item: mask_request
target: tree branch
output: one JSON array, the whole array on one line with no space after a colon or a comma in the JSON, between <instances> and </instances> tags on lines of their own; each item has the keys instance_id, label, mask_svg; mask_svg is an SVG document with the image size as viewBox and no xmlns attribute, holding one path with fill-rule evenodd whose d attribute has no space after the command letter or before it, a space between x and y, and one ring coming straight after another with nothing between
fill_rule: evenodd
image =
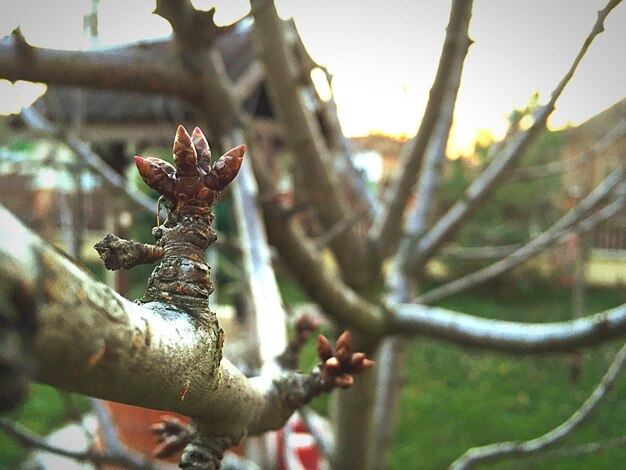
<instances>
[{"instance_id":1,"label":"tree branch","mask_svg":"<svg viewBox=\"0 0 626 470\"><path fill-rule=\"evenodd\" d=\"M50 444L42 437L33 433L19 424L0 417L0 428L9 436L17 441L24 447L37 449L81 462L90 462L96 465L117 465L131 469L144 469L142 470L159 469L168 470L172 467L152 463L146 459L140 454L127 449L123 452L112 452L89 449L85 451L75 451L63 448Z\"/></svg>"},{"instance_id":2,"label":"tree branch","mask_svg":"<svg viewBox=\"0 0 626 470\"><path fill-rule=\"evenodd\" d=\"M586 421L597 409L614 383L626 362L626 343L617 354L605 375L589 397L567 420L557 427L539 437L526 441L509 441L471 449L464 454L450 466L450 470L461 470L474 468L476 464L500 459L508 457L519 457L540 452L561 441Z\"/></svg>"},{"instance_id":3,"label":"tree branch","mask_svg":"<svg viewBox=\"0 0 626 470\"><path fill-rule=\"evenodd\" d=\"M622 436L617 438L594 442L587 443L575 446L561 448L544 452L535 456L529 456L525 459L527 464L531 464L543 462L550 460L569 458L587 454L600 452L606 449L617 447L622 447L626 446L626 436Z\"/></svg>"},{"instance_id":4,"label":"tree branch","mask_svg":"<svg viewBox=\"0 0 626 470\"><path fill-rule=\"evenodd\" d=\"M592 211L613 191L626 175L626 169L618 169L609 175L597 188L559 220L548 229L506 257L486 267L430 291L414 300L416 303L433 304L445 298L494 278L512 269L536 254L556 243L564 241L575 232L588 231L617 213L626 203L626 195L619 196L609 211L605 211L602 216L594 219L592 223L588 223L578 229L574 226Z\"/></svg>"},{"instance_id":5,"label":"tree branch","mask_svg":"<svg viewBox=\"0 0 626 470\"><path fill-rule=\"evenodd\" d=\"M201 82L193 75L188 73L175 61L168 59L167 54L147 54L140 44L135 50L113 49L105 51L64 51L33 47L11 36L0 40L0 77L10 80L25 80L50 84L94 88L157 93L194 101L203 95Z\"/></svg>"},{"instance_id":6,"label":"tree branch","mask_svg":"<svg viewBox=\"0 0 626 470\"><path fill-rule=\"evenodd\" d=\"M254 33L258 41L268 80L270 97L281 118L293 153L301 181L296 186L297 191L304 190L308 199L312 200L318 209L316 214L324 227L328 229L351 214L351 207L342 190L341 175L336 172L319 125L314 116L303 101L302 92L294 58L285 37L285 26L277 13L273 2L251 1L252 12L255 22ZM354 286L362 286L369 281L369 270L367 264L367 250L366 241L356 233L356 227L349 227L346 231L338 235L331 244L331 248L341 268L342 274L348 284Z\"/></svg>"},{"instance_id":7,"label":"tree branch","mask_svg":"<svg viewBox=\"0 0 626 470\"><path fill-rule=\"evenodd\" d=\"M393 251L401 234L402 218L408 197L418 177L418 172L438 122L443 126L436 138L439 140L437 148L433 147L433 157L428 167L436 169L439 150L443 146L444 153L448 134L443 123L450 119L455 103L464 60L471 41L468 35L468 30L473 2L466 0L455 0L452 5L445 39L437 71L422 120L416 136L407 143L402 150L399 167L395 173L390 186L384 197L386 206L373 225L370 234L375 241L382 258ZM422 176L421 191L427 190L425 184L433 174ZM440 118L441 114L450 116ZM419 204L426 203L420 199Z\"/></svg>"},{"instance_id":8,"label":"tree branch","mask_svg":"<svg viewBox=\"0 0 626 470\"><path fill-rule=\"evenodd\" d=\"M269 242L278 248L283 259L310 297L316 301L328 315L335 320L373 335L377 335L383 332L383 314L379 307L368 302L347 286L337 274L323 262L313 242L306 237L301 228L293 219L284 217L284 209L276 199L264 201L262 206ZM262 161L257 154L257 158L249 160L253 166L256 179L262 194L272 193L273 188Z\"/></svg>"},{"instance_id":9,"label":"tree branch","mask_svg":"<svg viewBox=\"0 0 626 470\"><path fill-rule=\"evenodd\" d=\"M399 304L392 311L389 330L397 334L424 336L474 348L521 354L534 354L570 351L578 348L593 346L626 335L626 304L597 314L566 322L542 323L525 323L488 319L440 308L415 304Z\"/></svg>"},{"instance_id":10,"label":"tree branch","mask_svg":"<svg viewBox=\"0 0 626 470\"><path fill-rule=\"evenodd\" d=\"M126 300L104 285L96 281L22 225L4 209L0 209L0 218L3 229L0 233L0 280L11 289L21 289L35 300L34 310L37 316L37 330L34 335L35 355L39 366L37 380L66 390L143 407L177 412L194 418L203 428L208 426L212 435L234 444L247 434L256 434L279 427L300 406L315 396L336 386L334 376L326 374L324 367L309 374L286 373L275 377L263 376L249 380L227 360L222 357L217 323L195 317L179 307L157 300L139 305Z\"/></svg>"},{"instance_id":11,"label":"tree branch","mask_svg":"<svg viewBox=\"0 0 626 470\"><path fill-rule=\"evenodd\" d=\"M510 175L510 181L516 181L547 177L557 174L571 171L584 164L592 161L601 155L623 136L626 135L626 118L623 118L605 135L599 140L594 143L591 147L580 152L571 158L559 160L536 166L518 168L512 171Z\"/></svg>"},{"instance_id":12,"label":"tree branch","mask_svg":"<svg viewBox=\"0 0 626 470\"><path fill-rule=\"evenodd\" d=\"M283 307L280 293L271 262L271 254L267 243L265 227L256 203L258 199L258 190L249 163L244 163L240 172L238 182L234 187L234 194L235 210L248 286L250 290L250 302L255 311L254 317L256 334L259 344L259 352L261 364L280 355L286 349L286 337L284 328L286 315ZM242 132L235 132L229 145L234 141L241 140ZM249 154L247 162L252 158Z\"/></svg>"},{"instance_id":13,"label":"tree branch","mask_svg":"<svg viewBox=\"0 0 626 470\"><path fill-rule=\"evenodd\" d=\"M499 153L484 171L472 184L467 190L463 198L456 202L444 216L439 219L428 233L421 239L417 249L412 252L407 264L413 274L420 273L426 263L443 244L451 239L461 226L463 222L473 214L488 198L497 184L506 176L506 172L524 153L530 144L544 128L548 118L554 109L557 101L595 37L604 30L603 22L612 10L619 4L622 0L610 0L605 8L598 12L598 18L591 31L585 40L578 54L570 68L554 90L548 103L535 112L533 124L525 131L513 136L511 140Z\"/></svg>"}]
</instances>

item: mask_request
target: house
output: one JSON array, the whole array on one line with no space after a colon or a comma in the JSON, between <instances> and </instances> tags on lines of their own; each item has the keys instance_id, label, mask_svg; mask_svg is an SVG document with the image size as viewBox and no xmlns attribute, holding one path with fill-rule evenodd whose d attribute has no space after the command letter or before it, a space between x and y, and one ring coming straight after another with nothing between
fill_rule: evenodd
<instances>
[{"instance_id":1,"label":"house","mask_svg":"<svg viewBox=\"0 0 626 470\"><path fill-rule=\"evenodd\" d=\"M562 177L570 199L570 205L574 203L596 186L613 170L626 162L626 98L595 116L579 126L568 129L565 134L565 139L561 155L567 170ZM622 211L595 231L587 242L590 247L589 260L586 270L587 282L592 285L609 286L626 285L626 209ZM579 244L579 239L575 246Z\"/></svg>"}]
</instances>

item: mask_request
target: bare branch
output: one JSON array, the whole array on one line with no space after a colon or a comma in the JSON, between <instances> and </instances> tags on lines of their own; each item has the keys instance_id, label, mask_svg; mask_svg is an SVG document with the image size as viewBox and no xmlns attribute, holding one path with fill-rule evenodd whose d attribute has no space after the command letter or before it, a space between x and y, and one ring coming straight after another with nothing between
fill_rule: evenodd
<instances>
[{"instance_id":1,"label":"bare branch","mask_svg":"<svg viewBox=\"0 0 626 470\"><path fill-rule=\"evenodd\" d=\"M390 321L390 330L398 334L424 336L474 348L522 354L533 354L568 351L583 347L593 346L626 334L626 304L594 315L566 322L544 323L523 323L488 319L436 307L414 304L399 304L394 308Z\"/></svg>"},{"instance_id":2,"label":"bare branch","mask_svg":"<svg viewBox=\"0 0 626 470\"><path fill-rule=\"evenodd\" d=\"M593 223L587 222L586 226L576 229L575 225L602 203L605 198L614 190L626 174L626 170L620 168L612 173L590 194L548 229L506 257L486 267L437 288L415 299L416 303L433 304L447 297L484 282L508 271L557 242L566 240L566 235L570 235L574 232L591 230L595 226L618 212L626 203L626 194L619 197L611 207L611 210L602 217L594 219Z\"/></svg>"},{"instance_id":3,"label":"bare branch","mask_svg":"<svg viewBox=\"0 0 626 470\"><path fill-rule=\"evenodd\" d=\"M351 327L374 334L381 333L383 326L383 316L380 308L366 301L344 283L337 273L327 266L320 257L315 245L304 234L301 227L291 218L285 219L283 210L278 200L266 200L262 207L270 243L278 248L283 259L310 297L316 301L329 316ZM263 163L258 157L251 160L256 178L262 193L273 189L264 171Z\"/></svg>"},{"instance_id":4,"label":"bare branch","mask_svg":"<svg viewBox=\"0 0 626 470\"><path fill-rule=\"evenodd\" d=\"M537 455L533 455L529 456L524 460L529 464L544 462L549 460L569 458L592 453L597 453L610 448L626 446L626 436L616 438L597 442L592 442L570 447L566 447L559 449L547 451Z\"/></svg>"},{"instance_id":5,"label":"bare branch","mask_svg":"<svg viewBox=\"0 0 626 470\"><path fill-rule=\"evenodd\" d=\"M385 208L378 217L371 231L371 237L375 240L382 257L392 252L399 238L406 201L418 177L418 170L422 164L423 157L433 139L437 139L437 144L433 146L431 162L427 166L430 170L428 175L422 176L421 191L431 191L425 183L430 183L437 168L442 146L444 154L450 127L444 123L451 120L465 57L472 40L467 36L473 1L455 0L452 5L445 39L435 79L431 88L428 102L417 135L403 147L399 167L385 196ZM433 136L439 121L441 124L437 136ZM419 200L420 205L426 202Z\"/></svg>"},{"instance_id":6,"label":"bare branch","mask_svg":"<svg viewBox=\"0 0 626 470\"><path fill-rule=\"evenodd\" d=\"M286 349L286 339L284 327L286 315L271 261L271 255L267 241L265 226L256 203L258 199L258 189L250 167L250 163L245 163L241 169L238 182L233 188L234 194L235 210L247 282L250 290L250 302L255 312L254 319L261 363L265 365L265 362L280 355ZM236 132L230 140L229 146L235 141L240 141L242 132ZM248 155L247 162L254 157Z\"/></svg>"},{"instance_id":7,"label":"bare branch","mask_svg":"<svg viewBox=\"0 0 626 470\"><path fill-rule=\"evenodd\" d=\"M589 148L568 159L554 161L546 164L527 167L518 168L512 171L510 177L512 181L516 181L546 177L572 170L599 157L617 141L626 134L626 119L622 119L604 136Z\"/></svg>"},{"instance_id":8,"label":"bare branch","mask_svg":"<svg viewBox=\"0 0 626 470\"><path fill-rule=\"evenodd\" d=\"M621 0L610 0L605 8L598 12L598 18L594 26L584 42L582 47L570 68L554 90L548 103L535 112L533 124L526 130L512 137L511 141L506 145L485 170L472 184L467 190L462 198L454 204L446 214L440 219L436 223L421 240L416 250L412 252L407 264L413 273L419 273L423 268L427 260L431 258L438 249L456 233L464 221L472 215L488 198L497 184L506 176L506 172L524 153L530 144L540 133L545 127L546 121L554 109L557 101L595 37L604 30L603 23L608 14L619 4Z\"/></svg>"},{"instance_id":9,"label":"bare branch","mask_svg":"<svg viewBox=\"0 0 626 470\"><path fill-rule=\"evenodd\" d=\"M456 245L448 246L442 249L442 254L448 256L460 259L476 259L497 258L501 258L509 255L519 248L521 244L508 244L510 245L490 246L460 246Z\"/></svg>"},{"instance_id":10,"label":"bare branch","mask_svg":"<svg viewBox=\"0 0 626 470\"><path fill-rule=\"evenodd\" d=\"M324 420L326 419L318 414L308 406L304 406L298 412L316 443L322 455L328 459L330 459L334 451L334 436L329 431L331 427L329 423Z\"/></svg>"},{"instance_id":11,"label":"bare branch","mask_svg":"<svg viewBox=\"0 0 626 470\"><path fill-rule=\"evenodd\" d=\"M25 80L60 85L157 93L182 98L194 102L203 94L201 81L193 75L188 73L174 61L168 58L166 54L152 54L146 55L139 45L136 50L128 51L121 49L114 49L103 51L64 51L32 47L24 43L19 43L13 36L0 40L0 77L10 80Z\"/></svg>"},{"instance_id":12,"label":"bare branch","mask_svg":"<svg viewBox=\"0 0 626 470\"><path fill-rule=\"evenodd\" d=\"M626 362L626 343L617 354L607 372L588 398L567 420L557 427L539 437L526 441L509 441L471 449L464 454L450 466L450 470L461 470L474 468L476 464L500 459L508 457L521 457L540 452L561 441L591 417L611 388Z\"/></svg>"},{"instance_id":13,"label":"bare branch","mask_svg":"<svg viewBox=\"0 0 626 470\"><path fill-rule=\"evenodd\" d=\"M198 422L211 426L211 432L237 442L245 434L255 434L279 427L300 406L315 396L334 387L335 376L325 378L323 370L309 374L286 373L276 377L262 376L253 380L247 378L226 359L221 357L221 346L214 330L218 325L200 321L186 312L159 301L139 305L123 298L103 284L97 282L33 233L27 230L5 210L0 210L3 230L0 234L0 276L4 285L25 290L31 298L38 299L33 308L37 315L37 330L34 336L35 354L39 366L36 380L70 391L144 407L172 411L196 418Z\"/></svg>"},{"instance_id":14,"label":"bare branch","mask_svg":"<svg viewBox=\"0 0 626 470\"><path fill-rule=\"evenodd\" d=\"M328 150L319 126L314 115L304 102L295 61L285 36L285 25L279 17L273 2L251 1L252 12L255 22L254 32L258 42L268 78L270 97L280 115L291 148L301 177L296 189L305 191L307 198L314 201L318 210L316 214L325 228L329 229L352 213L351 208L342 187L341 178L330 159L334 158ZM331 248L341 268L342 274L348 284L355 286L367 283L369 275L366 240L358 235L355 227L349 227L346 231L338 235L333 241Z\"/></svg>"},{"instance_id":15,"label":"bare branch","mask_svg":"<svg viewBox=\"0 0 626 470\"><path fill-rule=\"evenodd\" d=\"M265 78L265 72L261 62L255 59L247 68L234 85L234 94L239 103L243 103L248 98L249 98L253 91L257 90Z\"/></svg>"},{"instance_id":16,"label":"bare branch","mask_svg":"<svg viewBox=\"0 0 626 470\"><path fill-rule=\"evenodd\" d=\"M131 469L141 469L145 470L161 468L171 468L161 465L154 465L140 454L129 450L122 453L95 450L91 449L84 451L75 451L63 448L50 444L42 437L33 433L19 424L4 418L0 418L0 428L23 446L29 448L33 448L83 462L90 462L97 465L105 464L116 465Z\"/></svg>"},{"instance_id":17,"label":"bare branch","mask_svg":"<svg viewBox=\"0 0 626 470\"><path fill-rule=\"evenodd\" d=\"M21 116L28 125L34 130L59 141L67 145L74 154L81 158L88 168L103 179L106 184L115 190L125 195L129 201L133 203L136 207L150 212L151 213L156 213L156 204L152 199L138 192L129 192L126 182L123 177L112 169L101 157L91 150L90 146L71 131L56 127L48 121L33 108L22 108Z\"/></svg>"}]
</instances>

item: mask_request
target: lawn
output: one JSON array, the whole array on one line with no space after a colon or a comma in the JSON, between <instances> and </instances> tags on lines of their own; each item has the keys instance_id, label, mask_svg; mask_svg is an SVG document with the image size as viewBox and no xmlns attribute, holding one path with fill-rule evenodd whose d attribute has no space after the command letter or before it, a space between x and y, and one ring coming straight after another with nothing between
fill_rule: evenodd
<instances>
[{"instance_id":1,"label":"lawn","mask_svg":"<svg viewBox=\"0 0 626 470\"><path fill-rule=\"evenodd\" d=\"M605 372L621 342L617 341L584 353L580 380L572 382L571 377L571 355L515 356L476 351L418 338L411 347L406 384L402 394L401 411L393 448L389 460L389 468L444 469L468 448L505 440L516 440L537 437L559 424L580 406ZM464 295L444 301L441 306L478 315L521 321L549 321L564 320L570 317L570 293L566 290L549 290L535 288L502 298L484 295ZM623 374L597 414L570 437L564 444L571 445L623 436L626 431L626 374ZM594 455L530 465L524 461L509 463L508 468L581 469L609 469L622 468L626 459L626 448L617 448ZM588 312L593 313L624 303L623 292L592 289L588 299ZM503 468L502 462L491 468Z\"/></svg>"},{"instance_id":2,"label":"lawn","mask_svg":"<svg viewBox=\"0 0 626 470\"><path fill-rule=\"evenodd\" d=\"M510 356L466 349L425 339L416 339L411 347L406 384L402 394L401 413L389 464L391 469L443 469L469 447L505 440L532 438L544 433L566 419L587 397L611 361L614 353L621 345L619 341L583 353L582 371L578 382L570 381L570 355L528 356ZM551 321L568 319L570 315L570 293L564 289L555 290L537 286L498 295L487 291L455 297L442 303L444 307L488 317L525 321ZM622 436L626 429L626 374L622 375L597 414L564 443L570 445ZM13 414L25 425L38 432L49 432L65 420L65 406L61 394L46 386L34 385L27 404ZM626 448L605 450L599 454L532 465L524 461L506 463L506 468L573 469L606 469L621 468L626 459ZM588 301L589 314L624 303L624 293L617 290L590 290ZM15 467L23 455L19 448L0 432L0 469ZM313 363L314 347L312 343L305 352L303 363ZM327 399L316 400L314 407L322 412L326 407ZM84 410L86 402L79 400L79 407ZM490 468L503 468L500 463Z\"/></svg>"}]
</instances>

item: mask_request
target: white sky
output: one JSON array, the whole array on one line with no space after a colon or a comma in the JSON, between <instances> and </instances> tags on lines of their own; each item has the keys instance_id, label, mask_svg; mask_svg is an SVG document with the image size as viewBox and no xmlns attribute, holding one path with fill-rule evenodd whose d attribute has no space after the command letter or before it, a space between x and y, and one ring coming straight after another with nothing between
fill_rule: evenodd
<instances>
[{"instance_id":1,"label":"white sky","mask_svg":"<svg viewBox=\"0 0 626 470\"><path fill-rule=\"evenodd\" d=\"M449 3L435 0L281 0L276 0L281 16L294 18L305 44L316 61L327 66L334 75L334 90L342 125L347 135L363 135L373 131L411 136L418 127L437 65L449 12ZM569 66L596 18L596 11L604 6L605 0L476 0L469 34L475 42L467 57L456 111L451 151L467 151L481 129L489 129L498 138L505 128L505 116L515 107L523 107L535 91L540 92L540 102L544 102ZM626 63L623 50L626 45L626 4L615 9L606 22L606 31L597 38L557 106L550 123L552 127L581 123L626 96ZM27 40L36 45L70 49L89 45L82 32L82 15L90 6L90 0L0 0L0 36L7 34L20 23ZM154 8L154 0L100 0L100 44L112 44L169 34L170 28L166 21L149 13ZM247 0L195 0L198 8L217 7L216 21L226 23L236 20L250 10ZM0 113L16 109L15 93L8 83L0 81ZM32 100L21 86L22 101Z\"/></svg>"}]
</instances>

